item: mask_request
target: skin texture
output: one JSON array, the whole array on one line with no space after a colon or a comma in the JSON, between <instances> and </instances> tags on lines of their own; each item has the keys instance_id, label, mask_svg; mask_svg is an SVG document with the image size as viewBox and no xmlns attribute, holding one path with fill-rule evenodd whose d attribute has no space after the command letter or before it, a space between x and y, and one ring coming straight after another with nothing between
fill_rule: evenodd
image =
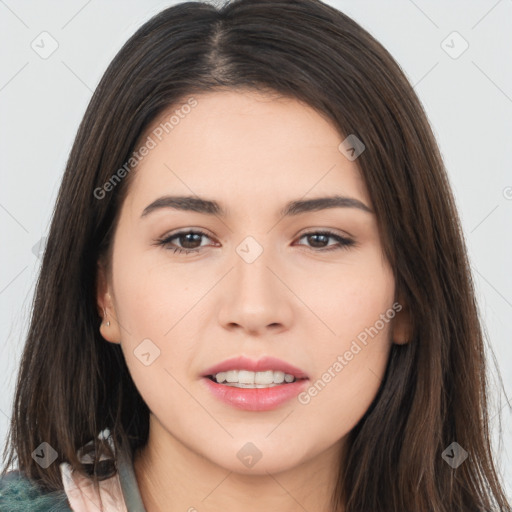
<instances>
[{"instance_id":1,"label":"skin texture","mask_svg":"<svg viewBox=\"0 0 512 512\"><path fill-rule=\"evenodd\" d=\"M294 399L269 412L242 411L217 400L208 391L199 375L212 365L241 354L256 360L269 354L303 369L314 384L349 348L359 334L374 324L395 303L395 280L382 252L375 215L355 208L332 208L281 219L278 213L287 201L338 194L355 198L372 207L356 161L349 161L337 148L344 139L327 119L298 101L251 92L227 91L194 96L199 103L141 160L123 206L113 242L111 274L99 266L97 299L100 313L111 323L100 327L106 341L120 344L135 384L151 411L149 445L135 455L134 467L147 511L295 511L301 506L310 511L326 511L348 434L362 417L378 391L392 343L407 343L407 317L404 309L390 321L338 372L306 405ZM141 218L144 208L163 194L194 195L219 201L229 212L227 218L163 208ZM191 228L207 231L208 236L194 239L176 238L168 245L202 249L197 253L181 254L154 244L157 239ZM252 264L243 260L235 249L248 236L252 236L264 250ZM302 235L327 229L356 241L356 245L325 252L339 242L333 238L317 239ZM147 338L161 350L159 356L147 367L133 352ZM250 441L263 455L250 469L239 461L237 452ZM168 118L174 107L151 127Z\"/></svg>"}]
</instances>

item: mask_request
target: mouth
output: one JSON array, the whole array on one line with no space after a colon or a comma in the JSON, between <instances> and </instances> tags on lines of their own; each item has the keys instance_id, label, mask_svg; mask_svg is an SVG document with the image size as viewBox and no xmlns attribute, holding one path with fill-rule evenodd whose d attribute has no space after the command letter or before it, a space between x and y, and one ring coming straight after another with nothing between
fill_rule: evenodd
<instances>
[{"instance_id":1,"label":"mouth","mask_svg":"<svg viewBox=\"0 0 512 512\"><path fill-rule=\"evenodd\" d=\"M289 402L308 386L309 376L297 367L279 359L271 357L265 357L256 361L243 356L239 356L222 362L206 370L201 376L201 380L204 384L207 392L222 402L236 408L249 411L269 411L277 408Z\"/></svg>"},{"instance_id":2,"label":"mouth","mask_svg":"<svg viewBox=\"0 0 512 512\"><path fill-rule=\"evenodd\" d=\"M244 356L238 356L226 360L209 368L202 373L201 377L205 377L219 384L223 384L228 386L257 388L260 387L270 387L285 384L289 384L302 379L307 379L308 375L299 368L287 362L277 358L267 356L257 360L253 360Z\"/></svg>"},{"instance_id":3,"label":"mouth","mask_svg":"<svg viewBox=\"0 0 512 512\"><path fill-rule=\"evenodd\" d=\"M206 376L215 383L233 387L244 388L268 388L278 386L284 384L290 384L299 380L303 380L306 378L298 378L292 374L277 370L272 370L253 372L255 371L233 369Z\"/></svg>"}]
</instances>

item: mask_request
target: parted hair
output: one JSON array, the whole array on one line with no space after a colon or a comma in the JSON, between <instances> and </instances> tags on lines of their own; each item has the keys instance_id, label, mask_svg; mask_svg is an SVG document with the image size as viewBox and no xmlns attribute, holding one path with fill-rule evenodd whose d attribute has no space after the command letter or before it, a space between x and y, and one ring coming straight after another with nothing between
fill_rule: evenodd
<instances>
[{"instance_id":1,"label":"parted hair","mask_svg":"<svg viewBox=\"0 0 512 512\"><path fill-rule=\"evenodd\" d=\"M127 442L133 451L148 442L149 411L132 380L119 345L106 342L98 332L101 321L96 302L98 261L110 261L112 242L121 206L136 170L132 171L100 199L97 191L129 160L151 123L172 105L178 107L193 95L220 90L250 90L265 91L304 102L331 121L340 132L340 141L354 133L366 147L356 161L375 211L384 254L393 269L397 294L411 316L411 338L406 345L392 344L384 379L369 409L350 433L346 458L340 462L332 505L332 512L427 512L510 511L490 445L487 361L484 330L479 314L464 238L445 166L422 104L398 63L374 37L346 14L318 0L237 0L219 5L203 2L184 2L165 9L143 24L119 51L106 70L89 103L70 152L54 210L32 306L30 322L17 377L10 429L4 452L5 470L17 460L20 469L46 489L63 489L58 464L67 461L77 471L91 474L96 483L116 471L115 465L85 467L76 456L77 449L92 439L97 453L110 450L96 435L107 427L112 432L116 448ZM455 441L469 452L469 457L456 470L444 461L441 453ZM44 470L30 454L45 440L58 454L57 461Z\"/></svg>"}]
</instances>

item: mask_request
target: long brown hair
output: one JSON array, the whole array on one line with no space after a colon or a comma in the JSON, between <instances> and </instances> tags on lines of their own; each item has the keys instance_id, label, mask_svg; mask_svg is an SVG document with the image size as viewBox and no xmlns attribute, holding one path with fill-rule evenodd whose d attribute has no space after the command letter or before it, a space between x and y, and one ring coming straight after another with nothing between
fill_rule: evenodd
<instances>
[{"instance_id":1,"label":"long brown hair","mask_svg":"<svg viewBox=\"0 0 512 512\"><path fill-rule=\"evenodd\" d=\"M342 138L355 133L367 149L356 159L374 207L384 251L394 273L397 293L412 316L412 337L406 345L393 345L384 380L369 409L350 434L348 452L341 466L331 508L348 512L434 512L511 510L500 483L490 447L486 366L483 335L462 231L443 162L423 107L398 64L372 36L348 16L317 0L235 0L218 8L208 3L188 2L165 9L142 26L124 45L107 69L90 102L72 148L58 196L37 285L30 324L17 381L10 432L4 452L5 472L17 453L19 469L48 489L63 489L58 464L66 460L78 471L84 471L75 451L92 438L100 446L96 434L108 427L113 434L116 447L128 442L132 450L144 445L148 439L149 411L131 379L119 345L106 342L100 335L95 286L98 259L108 254L119 211L134 173L108 187L104 186L130 158L150 124L160 113L194 95L223 88L267 90L305 102L334 123ZM43 470L30 455L45 440L58 454L57 462ZM470 456L455 470L441 455L455 440ZM93 478L105 478L95 465Z\"/></svg>"}]
</instances>

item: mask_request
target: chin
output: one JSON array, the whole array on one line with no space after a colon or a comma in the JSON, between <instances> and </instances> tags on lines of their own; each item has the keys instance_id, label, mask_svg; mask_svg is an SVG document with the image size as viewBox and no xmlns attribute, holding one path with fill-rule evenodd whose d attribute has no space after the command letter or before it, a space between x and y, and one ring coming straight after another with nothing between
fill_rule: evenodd
<instances>
[{"instance_id":1,"label":"chin","mask_svg":"<svg viewBox=\"0 0 512 512\"><path fill-rule=\"evenodd\" d=\"M290 470L300 465L308 458L303 444L297 442L297 449L291 446L283 439L278 440L277 444L265 441L263 435L260 442L256 439L250 442L246 436L243 441L233 442L234 446L210 457L211 462L232 472L244 475L255 475L268 476L268 473L274 474ZM233 454L227 457L226 454Z\"/></svg>"}]
</instances>

